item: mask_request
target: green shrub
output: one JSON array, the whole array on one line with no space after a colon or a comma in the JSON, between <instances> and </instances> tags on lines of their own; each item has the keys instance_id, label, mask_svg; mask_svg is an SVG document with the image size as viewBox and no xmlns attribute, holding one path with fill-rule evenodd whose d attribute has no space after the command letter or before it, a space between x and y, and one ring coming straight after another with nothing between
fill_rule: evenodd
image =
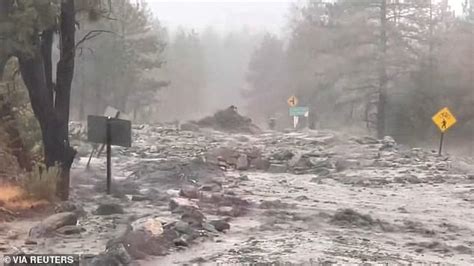
<instances>
[{"instance_id":1,"label":"green shrub","mask_svg":"<svg viewBox=\"0 0 474 266\"><path fill-rule=\"evenodd\" d=\"M43 165L36 165L33 170L24 177L23 183L23 187L28 194L29 197L40 200L56 201L56 189L58 181L60 177L60 169L58 166L47 168Z\"/></svg>"}]
</instances>

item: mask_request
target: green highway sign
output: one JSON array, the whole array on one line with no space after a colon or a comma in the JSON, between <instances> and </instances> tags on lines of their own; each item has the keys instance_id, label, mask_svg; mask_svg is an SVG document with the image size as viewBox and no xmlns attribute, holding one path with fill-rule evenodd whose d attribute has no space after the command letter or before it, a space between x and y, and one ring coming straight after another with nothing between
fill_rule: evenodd
<instances>
[{"instance_id":1,"label":"green highway sign","mask_svg":"<svg viewBox=\"0 0 474 266\"><path fill-rule=\"evenodd\" d=\"M290 106L289 111L290 116L307 116L309 112L309 108L307 107L291 107Z\"/></svg>"}]
</instances>

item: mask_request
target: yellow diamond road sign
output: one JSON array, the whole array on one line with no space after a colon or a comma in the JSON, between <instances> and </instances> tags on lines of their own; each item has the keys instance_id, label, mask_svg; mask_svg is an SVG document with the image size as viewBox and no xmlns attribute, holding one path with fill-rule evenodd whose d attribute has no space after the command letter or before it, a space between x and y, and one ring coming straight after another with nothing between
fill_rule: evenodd
<instances>
[{"instance_id":1,"label":"yellow diamond road sign","mask_svg":"<svg viewBox=\"0 0 474 266\"><path fill-rule=\"evenodd\" d=\"M442 109L432 117L433 122L437 125L441 132L444 132L456 123L457 121L455 117L450 111L447 107L446 107Z\"/></svg>"},{"instance_id":2,"label":"yellow diamond road sign","mask_svg":"<svg viewBox=\"0 0 474 266\"><path fill-rule=\"evenodd\" d=\"M290 107L293 107L297 105L298 103L298 99L294 96L290 96L287 101L287 102Z\"/></svg>"}]
</instances>

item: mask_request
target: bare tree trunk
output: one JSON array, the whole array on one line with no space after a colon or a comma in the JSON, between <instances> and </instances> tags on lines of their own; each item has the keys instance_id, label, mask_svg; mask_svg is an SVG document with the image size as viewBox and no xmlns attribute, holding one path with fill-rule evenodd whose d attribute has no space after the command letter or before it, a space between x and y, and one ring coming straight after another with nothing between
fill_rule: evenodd
<instances>
[{"instance_id":1,"label":"bare tree trunk","mask_svg":"<svg viewBox=\"0 0 474 266\"><path fill-rule=\"evenodd\" d=\"M55 162L61 162L62 171L61 172L61 178L59 184L59 195L62 200L67 200L69 196L70 175L70 169L76 153L69 143L69 118L70 106L71 86L74 74L75 58L75 10L74 0L61 1L60 32L60 59L57 65L56 82L56 91L54 108L55 108L58 122L57 127L57 136L62 143L59 157L55 158Z\"/></svg>"},{"instance_id":2,"label":"bare tree trunk","mask_svg":"<svg viewBox=\"0 0 474 266\"><path fill-rule=\"evenodd\" d=\"M379 85L377 109L377 137L382 139L385 135L386 108L387 96L387 86L388 80L386 68L386 61L387 39L387 11L386 0L381 0L380 15L380 20L381 26L380 30L379 53Z\"/></svg>"},{"instance_id":3,"label":"bare tree trunk","mask_svg":"<svg viewBox=\"0 0 474 266\"><path fill-rule=\"evenodd\" d=\"M44 147L45 158L45 162L48 167L58 164L61 168L61 174L57 192L59 197L63 200L67 200L69 195L69 175L71 166L76 152L69 144L69 134L68 129L71 85L74 71L75 43L75 15L74 0L66 0L61 2L60 31L60 59L57 65L56 84L55 89L52 83L51 57L49 44L52 46L52 38L47 35L43 35L41 39L41 53L34 56L22 54L18 55L20 66L20 70L25 84L28 90L32 107L41 128Z\"/></svg>"}]
</instances>

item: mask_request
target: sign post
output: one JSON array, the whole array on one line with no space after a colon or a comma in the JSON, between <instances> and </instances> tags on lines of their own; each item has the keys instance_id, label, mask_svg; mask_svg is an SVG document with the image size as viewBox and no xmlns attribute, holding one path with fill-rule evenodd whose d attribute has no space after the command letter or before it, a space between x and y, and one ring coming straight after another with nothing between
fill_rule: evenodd
<instances>
[{"instance_id":1,"label":"sign post","mask_svg":"<svg viewBox=\"0 0 474 266\"><path fill-rule=\"evenodd\" d=\"M100 116L88 116L88 141L96 143L104 144L106 145L107 161L107 194L111 193L112 174L111 155L111 146L114 145L125 147L131 147L131 122L127 120L122 120L122 119Z\"/></svg>"},{"instance_id":2,"label":"sign post","mask_svg":"<svg viewBox=\"0 0 474 266\"><path fill-rule=\"evenodd\" d=\"M443 143L444 139L444 135L447 130L454 125L457 121L455 117L450 111L447 107L446 107L442 109L432 117L432 120L438 127L441 132L439 149L438 154L441 155L442 151Z\"/></svg>"},{"instance_id":3,"label":"sign post","mask_svg":"<svg viewBox=\"0 0 474 266\"><path fill-rule=\"evenodd\" d=\"M438 155L441 156L443 143L444 137L444 132L441 132L440 140L439 149Z\"/></svg>"},{"instance_id":4,"label":"sign post","mask_svg":"<svg viewBox=\"0 0 474 266\"><path fill-rule=\"evenodd\" d=\"M294 128L296 128L299 121L299 117L301 116L308 117L309 115L309 108L307 107L290 107L289 110L289 115L293 117L293 124Z\"/></svg>"},{"instance_id":5,"label":"sign post","mask_svg":"<svg viewBox=\"0 0 474 266\"><path fill-rule=\"evenodd\" d=\"M111 118L109 117L107 117L106 134L106 139L107 150L106 148L107 156L107 194L111 194L111 127L110 122Z\"/></svg>"}]
</instances>

